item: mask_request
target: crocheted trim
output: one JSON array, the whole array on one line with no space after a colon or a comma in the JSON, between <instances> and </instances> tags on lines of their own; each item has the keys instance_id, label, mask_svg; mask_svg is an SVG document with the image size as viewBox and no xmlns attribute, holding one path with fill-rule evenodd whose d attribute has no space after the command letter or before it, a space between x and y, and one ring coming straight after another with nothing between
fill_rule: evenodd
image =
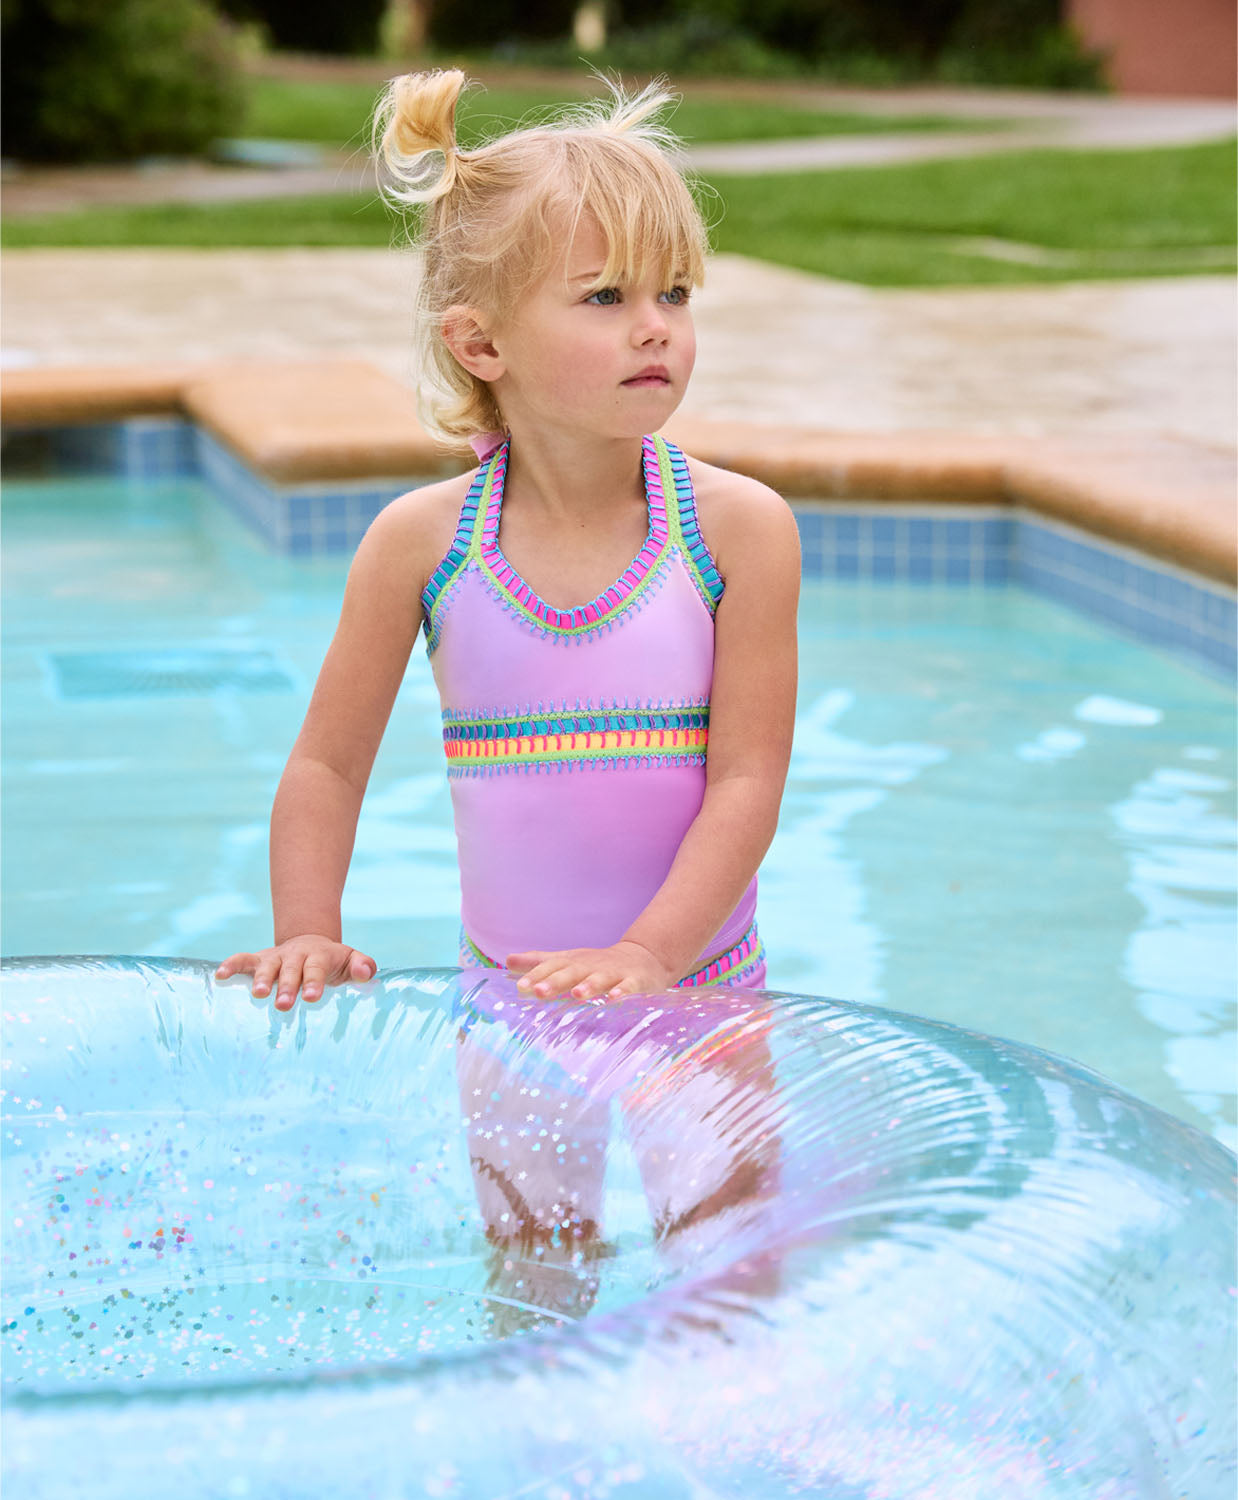
<instances>
[{"instance_id":1,"label":"crocheted trim","mask_svg":"<svg viewBox=\"0 0 1238 1500\"><path fill-rule=\"evenodd\" d=\"M633 760L663 764L703 763L708 741L708 705L679 705L659 712L608 711L486 718L450 713L444 713L444 745L450 777L481 768L513 768L556 763L587 763L595 766Z\"/></svg>"},{"instance_id":2,"label":"crocheted trim","mask_svg":"<svg viewBox=\"0 0 1238 1500\"><path fill-rule=\"evenodd\" d=\"M563 610L548 605L517 573L501 552L498 537L509 443L505 443L494 456L494 480L487 488L478 554L484 571L520 615L549 632L568 634L590 633L624 610L645 588L669 549L663 473L652 438L642 440L642 458L649 522L643 547L615 583L586 604Z\"/></svg>"},{"instance_id":3,"label":"crocheted trim","mask_svg":"<svg viewBox=\"0 0 1238 1500\"><path fill-rule=\"evenodd\" d=\"M428 652L432 653L437 646L441 632L441 610L446 596L462 574L470 556L476 554L478 519L485 511L495 480L495 462L496 454L478 469L463 504L451 546L429 579L422 593L423 616Z\"/></svg>"},{"instance_id":4,"label":"crocheted trim","mask_svg":"<svg viewBox=\"0 0 1238 1500\"><path fill-rule=\"evenodd\" d=\"M697 988L738 983L750 977L765 959L765 949L754 922L736 944L678 982L676 988Z\"/></svg>"},{"instance_id":5,"label":"crocheted trim","mask_svg":"<svg viewBox=\"0 0 1238 1500\"><path fill-rule=\"evenodd\" d=\"M732 947L677 982L674 988L696 989L718 985L733 985L751 977L765 958L765 951L754 921L742 938ZM463 967L478 966L498 969L504 966L485 954L462 928L460 934L459 960Z\"/></svg>"},{"instance_id":6,"label":"crocheted trim","mask_svg":"<svg viewBox=\"0 0 1238 1500\"><path fill-rule=\"evenodd\" d=\"M469 566L476 566L483 587L503 611L557 646L568 648L587 644L602 634L621 628L655 599L667 581L670 571L666 565L674 549L669 546L645 579L642 587L627 596L620 606L599 620L595 625L566 629L543 623L519 603L487 569L470 561ZM460 579L468 571L467 567L455 576Z\"/></svg>"},{"instance_id":7,"label":"crocheted trim","mask_svg":"<svg viewBox=\"0 0 1238 1500\"><path fill-rule=\"evenodd\" d=\"M618 617L647 603L649 593L664 580L664 563L672 549L680 554L695 588L712 615L725 587L702 535L687 461L681 449L655 434L642 439L642 464L649 517L647 536L640 552L616 582L587 604L559 611L542 600L508 563L499 546L498 535L510 443L507 439L479 468L463 504L453 542L423 590L422 599L428 653L437 648L447 597L471 560L476 562L489 592L510 613L535 626L543 635L576 640L613 627ZM676 503L668 509L667 496L673 495Z\"/></svg>"},{"instance_id":8,"label":"crocheted trim","mask_svg":"<svg viewBox=\"0 0 1238 1500\"><path fill-rule=\"evenodd\" d=\"M714 561L701 533L695 503L695 497L686 457L676 445L657 435L645 441L653 444L660 468L664 492L676 494L677 504L671 518L672 541L677 545L695 587L712 616L725 588Z\"/></svg>"}]
</instances>

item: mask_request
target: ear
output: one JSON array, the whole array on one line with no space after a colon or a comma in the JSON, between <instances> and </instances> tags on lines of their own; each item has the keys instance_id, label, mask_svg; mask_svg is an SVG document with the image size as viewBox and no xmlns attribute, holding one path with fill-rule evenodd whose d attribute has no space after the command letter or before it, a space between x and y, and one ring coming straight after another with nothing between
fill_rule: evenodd
<instances>
[{"instance_id":1,"label":"ear","mask_svg":"<svg viewBox=\"0 0 1238 1500\"><path fill-rule=\"evenodd\" d=\"M475 308L454 304L444 313L441 324L444 340L453 356L464 369L483 381L489 382L499 379L505 372L505 365L486 330L480 313Z\"/></svg>"}]
</instances>

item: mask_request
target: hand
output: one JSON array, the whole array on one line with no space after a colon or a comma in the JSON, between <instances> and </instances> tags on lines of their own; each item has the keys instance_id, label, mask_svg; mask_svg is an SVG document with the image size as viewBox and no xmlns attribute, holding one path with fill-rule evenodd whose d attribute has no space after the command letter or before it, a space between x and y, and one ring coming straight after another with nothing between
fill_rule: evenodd
<instances>
[{"instance_id":1,"label":"hand","mask_svg":"<svg viewBox=\"0 0 1238 1500\"><path fill-rule=\"evenodd\" d=\"M319 935L308 934L293 938L258 953L235 953L228 958L215 970L215 979L222 980L239 973L253 974L252 994L256 997L266 996L274 985L276 989L275 1009L285 1011L292 1009L299 991L307 1004L320 1000L325 985L367 981L376 973L377 965L372 958L342 943Z\"/></svg>"},{"instance_id":2,"label":"hand","mask_svg":"<svg viewBox=\"0 0 1238 1500\"><path fill-rule=\"evenodd\" d=\"M661 992L673 986L675 977L652 952L635 942L621 941L607 948L580 948L557 951L536 950L509 955L506 960L507 970L522 975L517 984L518 991L542 998L563 995L582 1000L602 996L610 1000L625 994Z\"/></svg>"}]
</instances>

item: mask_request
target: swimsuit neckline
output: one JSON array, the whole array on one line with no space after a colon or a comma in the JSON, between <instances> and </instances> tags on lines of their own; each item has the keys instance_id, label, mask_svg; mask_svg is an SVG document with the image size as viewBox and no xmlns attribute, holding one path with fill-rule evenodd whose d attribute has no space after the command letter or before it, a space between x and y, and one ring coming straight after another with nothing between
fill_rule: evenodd
<instances>
[{"instance_id":1,"label":"swimsuit neckline","mask_svg":"<svg viewBox=\"0 0 1238 1500\"><path fill-rule=\"evenodd\" d=\"M502 444L488 461L487 498L479 548L481 563L495 584L526 614L534 617L544 626L558 630L588 629L618 612L639 592L666 551L669 539L662 469L654 440L647 436L642 440L642 465L648 522L645 540L639 551L613 584L586 603L563 609L549 605L517 572L504 555L498 541L510 439Z\"/></svg>"}]
</instances>

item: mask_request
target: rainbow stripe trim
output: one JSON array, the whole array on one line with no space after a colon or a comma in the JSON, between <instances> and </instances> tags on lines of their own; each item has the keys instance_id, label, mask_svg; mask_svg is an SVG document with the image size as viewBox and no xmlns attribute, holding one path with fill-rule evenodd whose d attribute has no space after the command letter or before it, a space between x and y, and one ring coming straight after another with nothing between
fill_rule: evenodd
<instances>
[{"instance_id":1,"label":"rainbow stripe trim","mask_svg":"<svg viewBox=\"0 0 1238 1500\"><path fill-rule=\"evenodd\" d=\"M741 982L752 975L765 958L765 950L754 921L742 938L733 946L678 982L676 988L698 988L721 984L733 984Z\"/></svg>"},{"instance_id":2,"label":"rainbow stripe trim","mask_svg":"<svg viewBox=\"0 0 1238 1500\"><path fill-rule=\"evenodd\" d=\"M444 712L443 733L449 776L487 767L513 767L560 762L590 762L626 760L703 764L708 744L709 705L689 704L652 712L609 711L487 718Z\"/></svg>"},{"instance_id":3,"label":"rainbow stripe trim","mask_svg":"<svg viewBox=\"0 0 1238 1500\"><path fill-rule=\"evenodd\" d=\"M678 981L675 988L694 989L719 985L731 985L740 983L753 975L765 958L765 949L754 922L740 940L732 947L709 961L697 970ZM503 966L483 952L461 928L459 961L462 967L479 966L497 969Z\"/></svg>"}]
</instances>

